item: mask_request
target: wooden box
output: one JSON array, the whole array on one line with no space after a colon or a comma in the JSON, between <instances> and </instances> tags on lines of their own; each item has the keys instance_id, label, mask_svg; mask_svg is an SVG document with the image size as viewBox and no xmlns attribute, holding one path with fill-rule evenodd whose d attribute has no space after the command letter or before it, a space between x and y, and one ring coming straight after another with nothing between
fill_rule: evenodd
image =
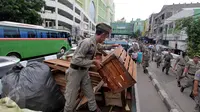
<instances>
[{"instance_id":1,"label":"wooden box","mask_svg":"<svg viewBox=\"0 0 200 112\"><path fill-rule=\"evenodd\" d=\"M129 87L133 86L136 82L136 65L131 58L124 49L121 46L117 48L111 53L104 58L102 62L103 63L103 67L97 71L99 72L99 73L103 79L103 80L111 90L112 92L117 93L115 92L120 92Z\"/></svg>"}]
</instances>

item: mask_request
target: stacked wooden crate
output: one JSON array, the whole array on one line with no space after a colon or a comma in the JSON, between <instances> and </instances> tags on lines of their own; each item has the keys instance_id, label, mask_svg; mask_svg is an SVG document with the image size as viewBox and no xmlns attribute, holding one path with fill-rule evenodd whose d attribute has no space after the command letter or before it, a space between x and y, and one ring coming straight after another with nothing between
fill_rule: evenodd
<instances>
[{"instance_id":1,"label":"stacked wooden crate","mask_svg":"<svg viewBox=\"0 0 200 112\"><path fill-rule=\"evenodd\" d=\"M100 69L98 71L103 79L106 84L107 82L108 87L112 90L111 91L115 93L120 92L124 90L129 87L133 86L136 82L136 65L126 51L125 51L121 46L116 49L110 54L103 59L103 67Z\"/></svg>"}]
</instances>

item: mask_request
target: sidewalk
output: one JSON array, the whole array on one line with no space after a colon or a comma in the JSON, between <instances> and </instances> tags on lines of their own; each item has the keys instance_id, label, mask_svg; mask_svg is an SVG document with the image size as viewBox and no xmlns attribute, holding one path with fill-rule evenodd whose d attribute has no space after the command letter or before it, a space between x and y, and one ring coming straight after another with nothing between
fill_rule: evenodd
<instances>
[{"instance_id":1,"label":"sidewalk","mask_svg":"<svg viewBox=\"0 0 200 112\"><path fill-rule=\"evenodd\" d=\"M137 84L139 100L140 108L140 112L168 112L168 111L162 100L160 99L159 95L154 87L151 82L148 76L147 75L143 73L142 66L141 68L138 64L137 71Z\"/></svg>"},{"instance_id":2,"label":"sidewalk","mask_svg":"<svg viewBox=\"0 0 200 112\"><path fill-rule=\"evenodd\" d=\"M186 112L192 112L195 106L195 104L194 100L192 100L189 96L191 89L192 88L184 89L186 90L182 93L181 94L180 89L181 88L177 87L177 83L176 76L173 70L170 70L169 74L171 75L167 75L161 71L162 67L162 65L160 68L156 68L156 64L155 62L151 62L149 69L150 72L154 73L156 77L155 77L167 93L170 98L171 99L172 99L175 104L178 104L176 105L181 111ZM185 79L184 79L180 82L183 84L185 84Z\"/></svg>"}]
</instances>

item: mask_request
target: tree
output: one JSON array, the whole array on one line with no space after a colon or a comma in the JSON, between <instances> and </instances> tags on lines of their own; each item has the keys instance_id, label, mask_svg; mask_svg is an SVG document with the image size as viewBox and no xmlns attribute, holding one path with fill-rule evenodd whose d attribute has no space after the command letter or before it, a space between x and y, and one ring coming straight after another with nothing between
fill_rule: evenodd
<instances>
[{"instance_id":1,"label":"tree","mask_svg":"<svg viewBox=\"0 0 200 112\"><path fill-rule=\"evenodd\" d=\"M135 33L135 38L139 38L141 35L141 31L139 30L138 29Z\"/></svg>"},{"instance_id":2,"label":"tree","mask_svg":"<svg viewBox=\"0 0 200 112\"><path fill-rule=\"evenodd\" d=\"M186 32L188 36L187 47L187 51L189 56L200 55L200 18L187 17L189 18L184 18L176 21L176 26L175 30L181 30L186 29Z\"/></svg>"},{"instance_id":3,"label":"tree","mask_svg":"<svg viewBox=\"0 0 200 112\"><path fill-rule=\"evenodd\" d=\"M42 19L39 13L44 6L45 4L44 0L0 0L0 21L8 21L19 22L31 24L42 24Z\"/></svg>"}]
</instances>

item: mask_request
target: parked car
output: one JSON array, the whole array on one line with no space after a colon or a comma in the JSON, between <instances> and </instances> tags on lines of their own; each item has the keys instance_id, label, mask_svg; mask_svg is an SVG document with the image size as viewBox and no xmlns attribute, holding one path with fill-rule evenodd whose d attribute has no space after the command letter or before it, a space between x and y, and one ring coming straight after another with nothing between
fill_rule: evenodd
<instances>
[{"instance_id":1,"label":"parked car","mask_svg":"<svg viewBox=\"0 0 200 112\"><path fill-rule=\"evenodd\" d=\"M103 42L105 43L103 44L109 44L107 45L112 44L119 44L127 51L130 46L130 45L127 41L121 40L117 40L115 41L111 40L107 40Z\"/></svg>"},{"instance_id":2,"label":"parked car","mask_svg":"<svg viewBox=\"0 0 200 112\"><path fill-rule=\"evenodd\" d=\"M9 72L7 71L17 64L20 60L20 59L14 57L0 56L0 79L5 75L7 74L5 73Z\"/></svg>"}]
</instances>

